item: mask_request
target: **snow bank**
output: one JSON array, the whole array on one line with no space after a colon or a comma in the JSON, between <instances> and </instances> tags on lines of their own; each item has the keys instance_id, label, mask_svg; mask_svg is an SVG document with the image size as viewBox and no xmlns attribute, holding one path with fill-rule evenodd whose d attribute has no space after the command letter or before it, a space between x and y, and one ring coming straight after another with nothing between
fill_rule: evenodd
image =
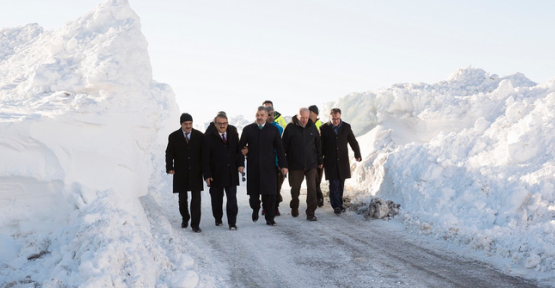
<instances>
[{"instance_id":1,"label":"snow bank","mask_svg":"<svg viewBox=\"0 0 555 288\"><path fill-rule=\"evenodd\" d=\"M354 93L327 105L343 108L343 118L357 129L364 157L360 164L353 164L354 180L346 182L353 188L349 196L359 203L369 203L372 197L381 197L401 204L404 212L401 218L413 230L457 243L498 256L511 259L516 263L539 272L555 270L555 116L555 79L538 86L520 73L504 77L489 74L482 70L469 67L456 71L448 80L433 84L400 84L376 92Z\"/></svg>"},{"instance_id":2,"label":"snow bank","mask_svg":"<svg viewBox=\"0 0 555 288\"><path fill-rule=\"evenodd\" d=\"M153 178L153 162L162 163L167 135L178 127L179 112L171 87L153 81L146 40L141 32L140 19L132 10L126 0L109 0L75 21L69 21L58 31L45 31L36 24L1 30L0 36L0 170L0 282L9 286L26 285L49 287L153 287L178 282L180 286L197 281L189 263L176 270L152 229L139 197L146 194Z\"/></svg>"}]
</instances>

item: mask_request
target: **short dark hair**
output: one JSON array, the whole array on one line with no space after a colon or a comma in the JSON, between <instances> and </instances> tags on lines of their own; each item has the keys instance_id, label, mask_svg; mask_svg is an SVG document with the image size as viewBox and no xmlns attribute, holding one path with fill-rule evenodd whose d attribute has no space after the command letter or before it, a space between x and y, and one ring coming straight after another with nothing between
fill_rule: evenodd
<instances>
[{"instance_id":1,"label":"short dark hair","mask_svg":"<svg viewBox=\"0 0 555 288\"><path fill-rule=\"evenodd\" d=\"M226 113L218 113L216 117L215 118L215 119L218 118L226 118L224 119L228 120ZM215 122L217 121L213 121Z\"/></svg>"},{"instance_id":2,"label":"short dark hair","mask_svg":"<svg viewBox=\"0 0 555 288\"><path fill-rule=\"evenodd\" d=\"M269 100L265 100L262 104L263 105L268 103L272 105L273 107L273 102Z\"/></svg>"},{"instance_id":3,"label":"short dark hair","mask_svg":"<svg viewBox=\"0 0 555 288\"><path fill-rule=\"evenodd\" d=\"M337 113L341 114L341 109L337 108L332 108L330 112L330 116L331 114L335 114Z\"/></svg>"},{"instance_id":4,"label":"short dark hair","mask_svg":"<svg viewBox=\"0 0 555 288\"><path fill-rule=\"evenodd\" d=\"M265 111L266 115L268 115L268 110L267 112L266 107L262 106L259 106L257 111Z\"/></svg>"}]
</instances>

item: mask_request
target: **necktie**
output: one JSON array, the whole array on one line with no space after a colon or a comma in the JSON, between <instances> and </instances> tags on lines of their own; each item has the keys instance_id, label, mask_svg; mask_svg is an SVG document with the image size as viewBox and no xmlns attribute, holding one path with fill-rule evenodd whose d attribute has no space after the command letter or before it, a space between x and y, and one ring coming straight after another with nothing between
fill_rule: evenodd
<instances>
[{"instance_id":1,"label":"necktie","mask_svg":"<svg viewBox=\"0 0 555 288\"><path fill-rule=\"evenodd\" d=\"M186 142L189 143L189 133L186 133L186 137L184 138L186 138Z\"/></svg>"},{"instance_id":2,"label":"necktie","mask_svg":"<svg viewBox=\"0 0 555 288\"><path fill-rule=\"evenodd\" d=\"M263 126L264 125L259 125L259 129L262 130Z\"/></svg>"},{"instance_id":3,"label":"necktie","mask_svg":"<svg viewBox=\"0 0 555 288\"><path fill-rule=\"evenodd\" d=\"M220 134L222 135L222 139L225 145L226 141L225 134Z\"/></svg>"}]
</instances>

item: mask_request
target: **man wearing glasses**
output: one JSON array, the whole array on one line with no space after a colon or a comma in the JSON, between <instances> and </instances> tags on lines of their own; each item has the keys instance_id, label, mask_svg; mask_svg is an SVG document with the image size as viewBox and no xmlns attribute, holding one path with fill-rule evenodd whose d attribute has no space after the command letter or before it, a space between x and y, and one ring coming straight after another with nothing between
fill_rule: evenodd
<instances>
[{"instance_id":1,"label":"man wearing glasses","mask_svg":"<svg viewBox=\"0 0 555 288\"><path fill-rule=\"evenodd\" d=\"M215 219L215 226L223 226L223 204L224 190L227 198L226 211L228 225L230 230L237 230L236 221L238 210L237 199L236 194L239 183L239 177L238 173L243 173L244 168L243 157L238 146L239 140L238 134L236 129L231 129L232 126L228 124L228 119L225 113L221 113L216 116L214 121L215 129L204 135L202 155L202 170L211 196L212 212Z\"/></svg>"}]
</instances>

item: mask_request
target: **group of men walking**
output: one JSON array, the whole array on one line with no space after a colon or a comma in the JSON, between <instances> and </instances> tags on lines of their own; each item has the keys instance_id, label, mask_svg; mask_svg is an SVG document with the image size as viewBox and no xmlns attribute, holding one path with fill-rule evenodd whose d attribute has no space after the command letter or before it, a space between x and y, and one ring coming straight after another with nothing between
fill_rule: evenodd
<instances>
[{"instance_id":1,"label":"group of men walking","mask_svg":"<svg viewBox=\"0 0 555 288\"><path fill-rule=\"evenodd\" d=\"M213 214L216 226L223 226L223 204L224 192L227 198L226 212L229 229L235 231L238 210L236 193L240 174L245 182L245 169L247 182L247 192L254 222L258 221L261 207L267 225L276 226L275 217L280 215L279 206L283 199L280 192L285 178L289 178L292 199L290 203L292 217L299 216L299 199L301 184L306 179L307 190L305 218L310 221L318 221L315 212L318 206L323 207L323 194L320 188L321 179L324 172L330 188L330 202L335 214L344 213L343 200L344 179L350 178L350 168L347 144L351 146L357 161L361 161L360 149L349 124L341 120L341 109L335 108L330 111L330 121L324 124L318 118L318 108L314 105L307 108L301 108L288 125L278 112L274 111L272 101L266 101L256 110L256 121L244 127L240 138L235 127L229 124L226 112L219 112L204 134L192 127L193 117L187 113L182 114L180 118L181 128L169 135L166 153L166 172L173 175L173 193L179 193L179 208L182 219L182 228L187 228L189 224L194 232L200 232L201 204L200 194L203 189L203 178L209 188ZM191 196L190 214L188 207L188 190Z\"/></svg>"}]
</instances>

